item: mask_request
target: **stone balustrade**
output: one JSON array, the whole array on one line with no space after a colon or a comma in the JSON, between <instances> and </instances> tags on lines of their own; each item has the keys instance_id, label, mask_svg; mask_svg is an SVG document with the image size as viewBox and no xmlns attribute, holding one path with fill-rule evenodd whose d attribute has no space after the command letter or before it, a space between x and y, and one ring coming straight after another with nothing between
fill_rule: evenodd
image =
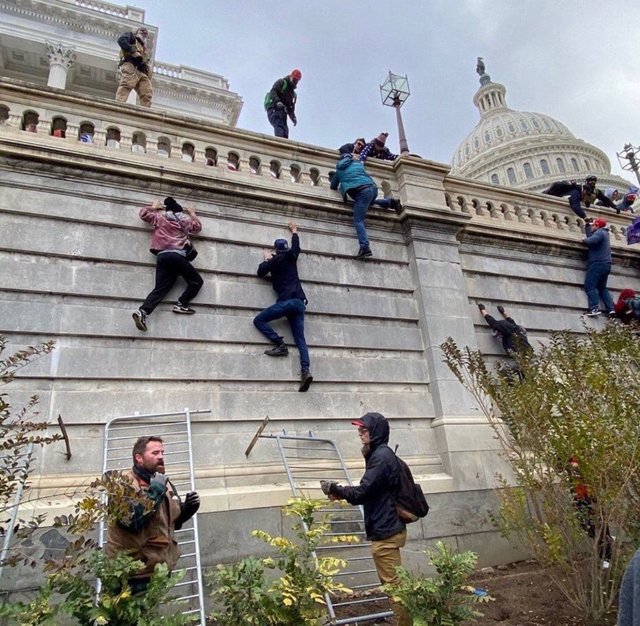
<instances>
[{"instance_id":1,"label":"stone balustrade","mask_svg":"<svg viewBox=\"0 0 640 626\"><path fill-rule=\"evenodd\" d=\"M23 130L27 115L37 116L37 133L28 139L44 145L82 144L82 153L111 154L119 150L118 158L150 167L177 167L207 177L232 176L239 181L283 189L293 185L305 187L305 195L324 197L335 194L327 192L336 160L336 152L289 141L285 142L260 134L223 127L219 125L155 112L103 100L88 101L78 96L24 86L8 79L0 79L0 105L5 111L4 134L32 134ZM509 188L478 183L450 175L446 166L437 165L424 159L406 158L392 163L369 160L367 168L383 193L400 198L407 208L439 208L474 224L489 223L492 227L565 239L579 240L584 234L584 224L569 208L566 200ZM614 246L626 249L625 231L631 220L630 214L617 215L605 207L591 207L590 214L603 216L609 221ZM168 74L179 72L175 65L157 64L157 70ZM63 128L64 137L52 136L56 128Z\"/></svg>"}]
</instances>

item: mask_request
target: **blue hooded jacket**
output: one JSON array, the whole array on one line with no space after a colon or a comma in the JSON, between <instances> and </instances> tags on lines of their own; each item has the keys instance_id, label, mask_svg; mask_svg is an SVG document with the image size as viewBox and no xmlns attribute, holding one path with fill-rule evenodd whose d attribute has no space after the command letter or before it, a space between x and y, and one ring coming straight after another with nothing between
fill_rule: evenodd
<instances>
[{"instance_id":1,"label":"blue hooded jacket","mask_svg":"<svg viewBox=\"0 0 640 626\"><path fill-rule=\"evenodd\" d=\"M339 160L336 167L336 171L331 180L330 187L334 190L339 189L345 199L350 190L367 185L375 184L374 180L367 174L363 162L353 159L351 154L344 154Z\"/></svg>"}]
</instances>

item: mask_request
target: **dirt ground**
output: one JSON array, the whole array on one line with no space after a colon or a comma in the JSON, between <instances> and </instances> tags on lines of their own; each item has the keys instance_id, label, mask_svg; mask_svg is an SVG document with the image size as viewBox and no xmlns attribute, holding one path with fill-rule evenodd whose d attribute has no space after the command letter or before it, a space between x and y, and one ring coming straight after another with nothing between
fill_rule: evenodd
<instances>
[{"instance_id":1,"label":"dirt ground","mask_svg":"<svg viewBox=\"0 0 640 626\"><path fill-rule=\"evenodd\" d=\"M478 610L484 614L474 622L467 622L471 626L583 626L583 622L578 612L570 606L560 592L550 582L545 572L534 562L518 562L510 565L479 572L470 579L470 583L477 588L485 589L493 597L494 601L477 605ZM616 622L616 608L602 621L600 626L615 626ZM382 623L386 626L396 626L396 622L392 617Z\"/></svg>"},{"instance_id":2,"label":"dirt ground","mask_svg":"<svg viewBox=\"0 0 640 626\"><path fill-rule=\"evenodd\" d=\"M484 614L474 622L467 622L468 626L584 626L579 613L570 606L560 592L551 583L544 570L534 562L524 561L497 568L489 568L485 571L480 571L470 578L470 584L477 588L486 590L494 601L477 605L477 609ZM599 626L615 626L617 609L614 607ZM395 618L389 618L378 623L387 626L398 626ZM382 612L389 609L388 602L379 602L375 608ZM352 613L340 612L340 618L346 617ZM362 626L370 626L372 622L368 622ZM217 622L210 622L213 626ZM370 604L369 609L374 610Z\"/></svg>"}]
</instances>

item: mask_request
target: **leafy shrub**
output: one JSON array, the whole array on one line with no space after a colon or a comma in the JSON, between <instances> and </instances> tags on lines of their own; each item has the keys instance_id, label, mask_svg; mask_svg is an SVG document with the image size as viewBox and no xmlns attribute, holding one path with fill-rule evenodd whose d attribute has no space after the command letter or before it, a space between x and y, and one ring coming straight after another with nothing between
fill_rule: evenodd
<instances>
[{"instance_id":1,"label":"leafy shrub","mask_svg":"<svg viewBox=\"0 0 640 626\"><path fill-rule=\"evenodd\" d=\"M603 331L588 330L583 335L567 332L554 333L547 345L540 348L536 354L518 358L523 380L515 381L490 369L480 352L460 348L450 339L442 345L447 365L464 386L469 390L488 419L501 446L511 474L498 476L500 509L494 520L504 536L517 540L545 566L549 566L548 575L572 605L582 611L586 625L598 624L616 599L623 568L640 541L640 421L637 416L640 403L640 342L630 327L609 324ZM588 504L580 505L577 486L588 493ZM610 568L602 558L610 547ZM618 538L610 541L609 530Z\"/></svg>"},{"instance_id":2,"label":"leafy shrub","mask_svg":"<svg viewBox=\"0 0 640 626\"><path fill-rule=\"evenodd\" d=\"M326 614L325 594L337 592L350 593L349 589L332 579L347 563L343 560L331 557L316 558L314 551L321 545L343 541L355 541L354 537L325 537L331 529L327 518L317 523L314 518L318 510L326 505L326 501L298 498L292 498L284 508L285 514L299 518L293 525L295 541L279 536L274 536L257 529L252 534L277 550L277 556L258 560L250 558L233 565L218 565L217 570L213 575L213 598L223 608L213 615L225 626L315 626ZM265 574L265 570L275 570L281 575L268 584Z\"/></svg>"},{"instance_id":3,"label":"leafy shrub","mask_svg":"<svg viewBox=\"0 0 640 626\"><path fill-rule=\"evenodd\" d=\"M434 550L426 551L429 561L436 569L436 575L431 578L415 575L401 566L397 568L399 583L395 585L384 585L383 589L392 596L393 600L403 605L412 617L414 626L456 626L483 614L471 608L474 603L491 601L489 595L476 595L474 587L464 584L468 577L474 571L478 556L470 551L458 554L442 542L436 542Z\"/></svg>"}]
</instances>

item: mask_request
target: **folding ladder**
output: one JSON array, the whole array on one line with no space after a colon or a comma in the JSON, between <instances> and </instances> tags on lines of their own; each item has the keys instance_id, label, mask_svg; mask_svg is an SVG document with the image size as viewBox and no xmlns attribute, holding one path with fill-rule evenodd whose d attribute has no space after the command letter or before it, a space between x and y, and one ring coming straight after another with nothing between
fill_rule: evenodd
<instances>
[{"instance_id":1,"label":"folding ladder","mask_svg":"<svg viewBox=\"0 0 640 626\"><path fill-rule=\"evenodd\" d=\"M106 423L104 431L103 464L103 472L129 469L132 464L132 449L137 437L156 435L163 439L165 450L164 458L166 473L182 498L188 491L195 491L191 425L191 416L195 414L209 414L210 410L191 411L186 407L182 412L140 415L138 412L133 415L113 418ZM180 551L180 557L175 570L186 570L186 576L173 588L171 597L187 602L182 614L194 615L199 614L201 626L206 624L199 542L197 514L175 533ZM103 546L106 539L106 527L102 521L99 528L99 545Z\"/></svg>"},{"instance_id":2,"label":"folding ladder","mask_svg":"<svg viewBox=\"0 0 640 626\"><path fill-rule=\"evenodd\" d=\"M355 536L363 539L359 542L336 543L318 547L316 556L331 556L345 560L347 564L344 570L334 577L354 592L354 599L337 601L327 593L325 598L332 625L357 625L392 616L394 612L379 607L380 603L388 601L388 596L379 589L380 584L370 550L370 543L365 540L363 508L359 506L341 506L337 503L328 502L327 506L321 509L320 513L329 515L331 528L326 537ZM308 436L296 436L283 434L262 434L267 418L256 435L246 454L250 452L257 438L275 439L283 462L293 495L297 497L320 499L327 497L321 491L320 480L324 480L349 485L353 484L342 456L333 441L316 437L310 432ZM359 615L347 617L343 614L347 606Z\"/></svg>"},{"instance_id":3,"label":"folding ladder","mask_svg":"<svg viewBox=\"0 0 640 626\"><path fill-rule=\"evenodd\" d=\"M11 512L9 521L0 554L0 578L4 568L3 564L9 553L10 548L18 516L20 504L29 473L34 450L34 444L30 442L18 450L13 458L2 459L8 470L15 472L18 477L12 504L9 508ZM14 461L17 464L15 468L11 467Z\"/></svg>"}]
</instances>

